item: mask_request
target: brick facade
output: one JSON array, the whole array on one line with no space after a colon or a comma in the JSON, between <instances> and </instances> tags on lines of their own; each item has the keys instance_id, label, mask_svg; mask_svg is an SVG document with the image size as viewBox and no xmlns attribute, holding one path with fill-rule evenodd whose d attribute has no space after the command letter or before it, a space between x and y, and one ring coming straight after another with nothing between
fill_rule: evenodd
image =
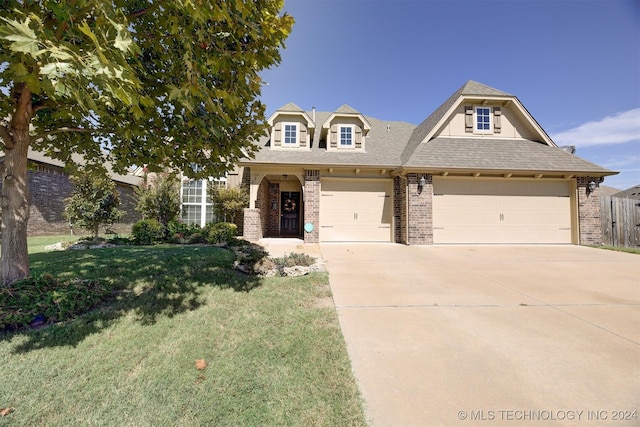
<instances>
[{"instance_id":1,"label":"brick facade","mask_svg":"<svg viewBox=\"0 0 640 427\"><path fill-rule=\"evenodd\" d=\"M598 244L602 244L601 208L600 197L600 191L599 184L602 178L581 177L577 178L579 234L579 244L585 245ZM597 185L594 191L589 191L589 183L594 181Z\"/></svg>"},{"instance_id":2,"label":"brick facade","mask_svg":"<svg viewBox=\"0 0 640 427\"><path fill-rule=\"evenodd\" d=\"M407 174L406 179L408 190L408 199L406 205L407 213L408 229L407 244L416 245L424 245L433 244L433 217L432 213L433 191L432 175ZM421 189L419 185L420 178L424 176L426 182Z\"/></svg>"},{"instance_id":3,"label":"brick facade","mask_svg":"<svg viewBox=\"0 0 640 427\"><path fill-rule=\"evenodd\" d=\"M268 202L265 208L268 212L268 225L267 229L266 236L277 236L280 231L280 217L278 204L280 195L280 184L276 182L277 183L269 183L269 187ZM272 208L275 206L275 209Z\"/></svg>"},{"instance_id":4,"label":"brick facade","mask_svg":"<svg viewBox=\"0 0 640 427\"><path fill-rule=\"evenodd\" d=\"M71 234L72 230L67 220L64 216L65 199L71 196L74 187L68 176L61 168L38 165L36 169L28 171L30 210L30 215L27 227L28 236ZM135 209L137 203L134 190L131 186L116 183L116 188L120 195L120 204L119 209L125 212L124 217L117 223L107 227L119 233L130 233L132 225L142 217ZM88 234L88 231L80 228L74 228L73 234Z\"/></svg>"},{"instance_id":5,"label":"brick facade","mask_svg":"<svg viewBox=\"0 0 640 427\"><path fill-rule=\"evenodd\" d=\"M304 243L315 243L319 242L319 235L320 199L320 170L305 170L304 199L304 224L308 223L313 224L314 228L312 232L308 233L304 230Z\"/></svg>"},{"instance_id":6,"label":"brick facade","mask_svg":"<svg viewBox=\"0 0 640 427\"><path fill-rule=\"evenodd\" d=\"M407 202L406 192L407 185L407 181L404 177L396 176L393 181L393 212L394 234L394 242L407 244L407 224L406 220Z\"/></svg>"}]
</instances>

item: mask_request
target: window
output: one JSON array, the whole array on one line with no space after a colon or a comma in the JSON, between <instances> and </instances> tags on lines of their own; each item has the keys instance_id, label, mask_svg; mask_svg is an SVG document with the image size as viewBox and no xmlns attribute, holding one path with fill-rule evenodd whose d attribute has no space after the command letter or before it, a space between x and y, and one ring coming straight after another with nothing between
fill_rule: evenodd
<instances>
[{"instance_id":1,"label":"window","mask_svg":"<svg viewBox=\"0 0 640 427\"><path fill-rule=\"evenodd\" d=\"M347 126L343 125L339 127L339 146L344 148L345 147L353 147L353 126L347 125Z\"/></svg>"},{"instance_id":2,"label":"window","mask_svg":"<svg viewBox=\"0 0 640 427\"><path fill-rule=\"evenodd\" d=\"M298 144L298 124L284 124L284 145L289 145L289 146Z\"/></svg>"},{"instance_id":3,"label":"window","mask_svg":"<svg viewBox=\"0 0 640 427\"><path fill-rule=\"evenodd\" d=\"M226 178L213 180L186 180L182 182L181 191L182 210L181 217L182 221L190 225L195 224L203 226L207 223L216 221L213 209L213 205L210 198L211 191L215 188L226 188Z\"/></svg>"},{"instance_id":4,"label":"window","mask_svg":"<svg viewBox=\"0 0 640 427\"><path fill-rule=\"evenodd\" d=\"M475 130L478 132L491 132L491 108L487 107L475 107Z\"/></svg>"}]
</instances>

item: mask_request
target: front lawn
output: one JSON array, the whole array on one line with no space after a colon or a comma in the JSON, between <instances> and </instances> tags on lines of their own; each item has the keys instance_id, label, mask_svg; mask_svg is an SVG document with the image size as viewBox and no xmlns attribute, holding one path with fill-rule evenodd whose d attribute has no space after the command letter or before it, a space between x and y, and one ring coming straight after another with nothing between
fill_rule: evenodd
<instances>
[{"instance_id":1,"label":"front lawn","mask_svg":"<svg viewBox=\"0 0 640 427\"><path fill-rule=\"evenodd\" d=\"M231 268L234 258L233 251L210 246L154 246L31 254L31 266L34 277L48 272L57 278L106 279L114 289L113 298L98 308L72 321L31 330L0 335L0 365L3 371L0 386L0 409L12 408L11 414L0 417L0 425L111 425L128 426L189 425L253 426L258 425L366 425L362 406L334 309L325 307L330 294L327 273L315 273L298 278L280 277L261 279L236 272Z\"/></svg>"}]
</instances>

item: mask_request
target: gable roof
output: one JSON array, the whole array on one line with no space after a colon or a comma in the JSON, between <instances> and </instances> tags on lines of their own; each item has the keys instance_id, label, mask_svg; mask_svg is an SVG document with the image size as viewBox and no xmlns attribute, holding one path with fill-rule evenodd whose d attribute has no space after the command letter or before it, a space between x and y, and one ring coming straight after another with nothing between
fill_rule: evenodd
<instances>
[{"instance_id":1,"label":"gable roof","mask_svg":"<svg viewBox=\"0 0 640 427\"><path fill-rule=\"evenodd\" d=\"M267 164L370 167L392 167L397 171L470 171L528 173L536 172L563 175L589 174L595 177L617 174L560 149L556 145L537 122L515 96L477 82L469 80L455 92L418 126L403 122L387 122L363 115L346 104L334 112L317 112L314 118L326 128L334 117L356 115L371 126L364 152L342 151L328 151L321 132L316 132L310 145L310 150L270 150L268 135L257 142L261 148L252 160L242 161L244 165ZM462 137L438 137L437 131L463 102L479 102L483 100L493 100L512 107L522 119L530 125L539 140L520 138L516 139L466 136ZM308 117L309 113L303 112L292 102L275 111L293 110Z\"/></svg>"},{"instance_id":2,"label":"gable roof","mask_svg":"<svg viewBox=\"0 0 640 427\"><path fill-rule=\"evenodd\" d=\"M367 132L371 129L371 125L365 116L358 111L354 109L346 104L343 104L342 106L328 116L328 117L323 123L321 127L325 129L328 128L335 117L358 117L363 124L363 129Z\"/></svg>"},{"instance_id":3,"label":"gable roof","mask_svg":"<svg viewBox=\"0 0 640 427\"><path fill-rule=\"evenodd\" d=\"M278 115L284 113L290 113L303 116L307 122L308 127L313 128L315 127L315 123L312 119L310 115L308 114L301 108L294 103L293 102L289 102L277 110L271 115L267 121L269 125L273 126L273 122Z\"/></svg>"}]
</instances>

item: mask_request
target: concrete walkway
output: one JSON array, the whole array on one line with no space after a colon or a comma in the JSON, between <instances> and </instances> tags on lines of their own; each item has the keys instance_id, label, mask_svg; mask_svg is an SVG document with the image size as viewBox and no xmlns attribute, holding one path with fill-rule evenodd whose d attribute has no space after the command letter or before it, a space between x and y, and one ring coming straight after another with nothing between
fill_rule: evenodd
<instances>
[{"instance_id":1,"label":"concrete walkway","mask_svg":"<svg viewBox=\"0 0 640 427\"><path fill-rule=\"evenodd\" d=\"M640 426L640 256L575 246L407 246L391 244L321 244L320 248L329 273L334 300L354 371L365 400L367 416L373 426L580 425Z\"/></svg>"}]
</instances>

